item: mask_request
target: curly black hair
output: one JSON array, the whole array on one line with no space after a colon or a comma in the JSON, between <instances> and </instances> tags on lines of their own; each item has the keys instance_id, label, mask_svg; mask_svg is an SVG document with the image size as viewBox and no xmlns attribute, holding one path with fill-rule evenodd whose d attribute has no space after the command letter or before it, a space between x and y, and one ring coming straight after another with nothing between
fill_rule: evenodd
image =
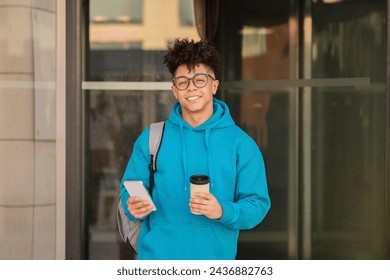
<instances>
[{"instance_id":1,"label":"curly black hair","mask_svg":"<svg viewBox=\"0 0 390 280\"><path fill-rule=\"evenodd\" d=\"M190 41L186 38L182 39L176 38L173 47L168 47L168 51L164 57L163 61L166 66L173 77L177 69L181 65L186 65L189 71L193 69L200 64L203 64L207 66L216 74L220 70L221 60L219 53L213 45L207 41L201 40L197 42L193 40Z\"/></svg>"}]
</instances>

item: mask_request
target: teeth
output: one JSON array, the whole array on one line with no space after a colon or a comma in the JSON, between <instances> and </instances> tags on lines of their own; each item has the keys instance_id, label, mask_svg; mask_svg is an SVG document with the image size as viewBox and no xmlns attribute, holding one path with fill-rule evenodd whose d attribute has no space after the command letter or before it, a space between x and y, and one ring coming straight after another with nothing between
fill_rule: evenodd
<instances>
[{"instance_id":1,"label":"teeth","mask_svg":"<svg viewBox=\"0 0 390 280\"><path fill-rule=\"evenodd\" d=\"M186 98L191 101L199 98L199 96L192 96L190 97Z\"/></svg>"}]
</instances>

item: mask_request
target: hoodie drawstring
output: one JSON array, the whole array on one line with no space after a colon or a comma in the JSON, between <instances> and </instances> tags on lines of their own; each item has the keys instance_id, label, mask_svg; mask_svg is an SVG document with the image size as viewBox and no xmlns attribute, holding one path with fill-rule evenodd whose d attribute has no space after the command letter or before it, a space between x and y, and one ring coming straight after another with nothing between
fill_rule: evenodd
<instances>
[{"instance_id":1,"label":"hoodie drawstring","mask_svg":"<svg viewBox=\"0 0 390 280\"><path fill-rule=\"evenodd\" d=\"M184 181L185 179L184 185L184 189L186 193L187 191L187 184L188 180L187 171L186 152L186 142L184 136L183 127L181 121L180 124L180 129L182 141L182 149L181 153L183 166L184 170Z\"/></svg>"},{"instance_id":2,"label":"hoodie drawstring","mask_svg":"<svg viewBox=\"0 0 390 280\"><path fill-rule=\"evenodd\" d=\"M184 172L184 176L185 180L184 185L184 189L185 191L189 190L188 185L188 173L187 169L186 152L186 142L184 136L183 126L181 122L180 124L180 131L182 143L182 147L181 154ZM213 183L212 179L213 177L212 160L211 149L210 151L209 144L210 134L211 130L206 128L205 133L205 140L207 152L208 167L210 180L210 185L211 189L213 187Z\"/></svg>"},{"instance_id":3,"label":"hoodie drawstring","mask_svg":"<svg viewBox=\"0 0 390 280\"><path fill-rule=\"evenodd\" d=\"M206 129L205 134L205 141L207 150L208 160L208 166L210 182L210 186L211 188L213 187L213 183L212 179L214 178L213 175L212 163L211 158L212 160L211 154L211 150L209 148L209 144L210 134L211 130L210 129Z\"/></svg>"},{"instance_id":4,"label":"hoodie drawstring","mask_svg":"<svg viewBox=\"0 0 390 280\"><path fill-rule=\"evenodd\" d=\"M203 124L199 128L195 129L190 128L184 121L182 117L182 108L179 102L176 102L173 106L172 111L169 117L169 121L176 126L176 128L180 127L180 131L182 143L181 152L182 162L184 170L184 187L185 191L189 191L189 186L190 178L187 176L189 175L188 164L186 157L187 153L186 147L188 142L186 144L185 138L185 134L184 132L188 129L196 130L196 132L200 132L204 133L206 145L207 159L208 169L210 180L210 188L214 187L213 186L213 181L214 177L213 170L213 165L212 156L214 151L210 144L210 138L214 137L214 133L216 128L225 128L234 125L234 121L231 116L229 110L228 106L223 102L213 97L213 116ZM213 135L211 136L212 131L213 129Z\"/></svg>"}]
</instances>

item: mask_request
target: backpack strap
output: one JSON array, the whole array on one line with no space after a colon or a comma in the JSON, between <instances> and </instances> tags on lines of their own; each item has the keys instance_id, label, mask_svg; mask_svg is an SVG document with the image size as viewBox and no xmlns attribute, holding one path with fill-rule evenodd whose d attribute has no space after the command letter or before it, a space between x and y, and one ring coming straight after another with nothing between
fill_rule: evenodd
<instances>
[{"instance_id":1,"label":"backpack strap","mask_svg":"<svg viewBox=\"0 0 390 280\"><path fill-rule=\"evenodd\" d=\"M165 126L165 122L163 121L161 122L153 123L150 125L149 142L149 149L150 157L151 161L149 166L150 176L150 186L149 184L150 193L151 195L154 185L154 174L157 170L156 165L157 156L161 145L162 139L163 134Z\"/></svg>"},{"instance_id":2,"label":"backpack strap","mask_svg":"<svg viewBox=\"0 0 390 280\"><path fill-rule=\"evenodd\" d=\"M141 225L142 221L130 221L126 215L119 197L117 207L117 220L119 233L124 242L129 243L131 247L134 251L136 255L138 251L138 238ZM150 127L149 142L149 147L151 162L149 166L150 174L150 194L152 194L152 190L154 183L154 174L156 170L156 162L157 156L161 143L164 129L165 125L165 122L152 123Z\"/></svg>"}]
</instances>

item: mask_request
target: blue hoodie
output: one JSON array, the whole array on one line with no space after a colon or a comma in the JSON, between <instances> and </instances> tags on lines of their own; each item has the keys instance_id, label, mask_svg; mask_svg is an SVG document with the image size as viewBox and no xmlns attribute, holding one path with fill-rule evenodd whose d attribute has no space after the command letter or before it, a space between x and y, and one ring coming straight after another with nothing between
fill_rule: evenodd
<instances>
[{"instance_id":1,"label":"blue hoodie","mask_svg":"<svg viewBox=\"0 0 390 280\"><path fill-rule=\"evenodd\" d=\"M259 224L268 212L270 205L263 159L256 143L234 123L226 104L214 98L213 103L214 115L200 126L193 128L181 118L181 107L179 103L174 105L170 116L166 123L162 142L156 162L155 184L152 196L157 209L145 218L141 228L138 247L138 259L168 259L172 260L185 259L235 259L236 255L239 230L250 229ZM125 212L131 220L137 220L128 211L126 203L129 195L123 185L124 180L142 180L145 186L149 188L149 171L150 157L148 148L149 128L146 128L136 141L133 152L122 179L120 196ZM190 176L196 174L207 174L210 178L210 191L217 199L223 209L223 216L218 220L212 220L203 215L195 215L190 212L189 204L190 194Z\"/></svg>"}]
</instances>

